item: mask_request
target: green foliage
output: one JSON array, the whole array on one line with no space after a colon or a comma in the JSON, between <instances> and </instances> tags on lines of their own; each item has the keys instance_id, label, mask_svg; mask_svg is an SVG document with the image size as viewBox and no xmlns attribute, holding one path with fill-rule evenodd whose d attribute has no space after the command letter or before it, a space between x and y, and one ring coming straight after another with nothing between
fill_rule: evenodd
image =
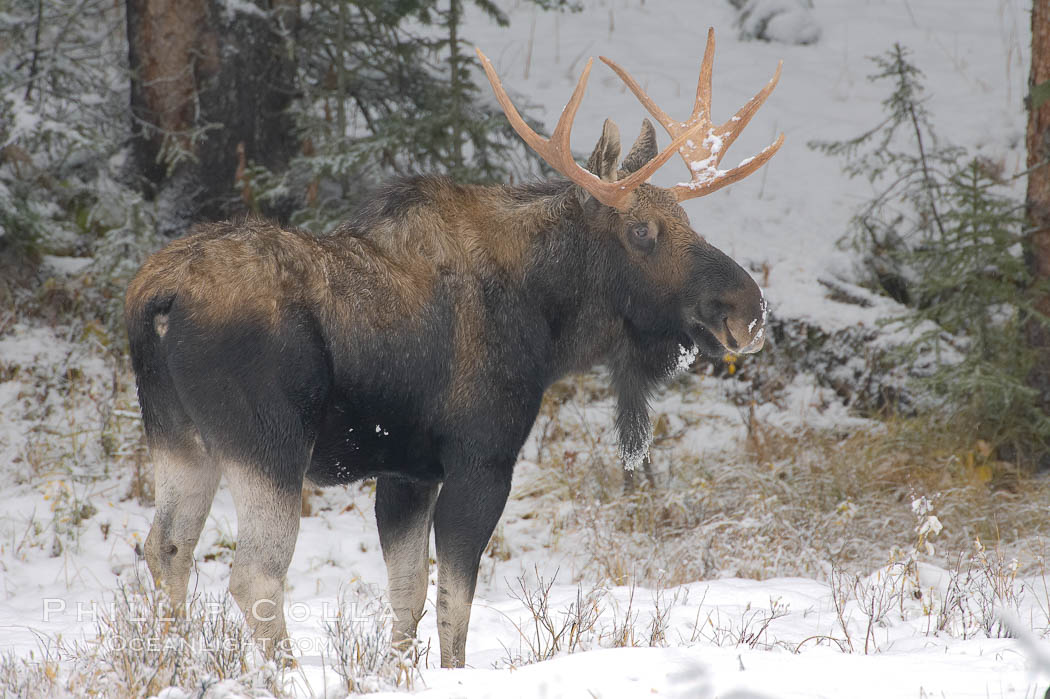
<instances>
[{"instance_id":1,"label":"green foliage","mask_svg":"<svg viewBox=\"0 0 1050 699\"><path fill-rule=\"evenodd\" d=\"M41 253L41 241L47 233L47 215L33 199L19 191L12 192L8 185L0 180L0 251L10 247L16 254L32 259L38 258Z\"/></svg>"},{"instance_id":2,"label":"green foliage","mask_svg":"<svg viewBox=\"0 0 1050 699\"><path fill-rule=\"evenodd\" d=\"M908 61L906 49L897 44L883 56L872 58L878 69L871 79L892 81L893 91L882 103L888 116L882 122L857 137L843 141L810 143L811 147L845 159L844 171L851 177L863 176L876 186L875 198L863 205L851 221L852 242L863 254L870 281L913 309L909 313L886 321L914 331L902 351L934 403L975 427L975 436L999 447L1000 458L1023 460L1050 445L1050 418L1038 408L1037 393L1025 383L1036 356L1025 343L1024 326L1029 319L1041 318L1029 302L1031 278L1022 253L1023 206L1008 195L994 164L966 154L965 149L938 143L923 103L922 73Z\"/></svg>"},{"instance_id":3,"label":"green foliage","mask_svg":"<svg viewBox=\"0 0 1050 699\"><path fill-rule=\"evenodd\" d=\"M43 254L93 256L95 261L84 273L90 284L67 292L92 311L83 318L62 318L62 322L101 323L107 337L123 340L122 299L128 281L149 249L154 247L154 208L121 179L125 145L129 129L127 53L123 6L104 0L0 0L0 137L0 257L13 250L15 260L39 260ZM27 298L26 310L57 314L62 306L53 290L65 282L51 280ZM35 278L28 272L22 283Z\"/></svg>"},{"instance_id":4,"label":"green foliage","mask_svg":"<svg viewBox=\"0 0 1050 699\"><path fill-rule=\"evenodd\" d=\"M975 158L952 174L945 184L944 238L932 238L909 252L917 274L913 292L920 304L915 314L897 320L920 332L908 348L914 352L931 351L937 360L925 383L938 395L947 396L966 421L978 427L980 437L1007 450L1012 457L1050 445L1050 419L1038 406L1038 392L1025 382L1037 355L1025 344L1024 321L1037 315L1025 291L1032 281L1021 252L1023 218L1020 205L1002 192L1003 185L987 162ZM958 350L959 358L947 361ZM935 324L920 324L923 319Z\"/></svg>"},{"instance_id":5,"label":"green foliage","mask_svg":"<svg viewBox=\"0 0 1050 699\"><path fill-rule=\"evenodd\" d=\"M303 148L285 172L272 172L250 163L242 181L244 198L255 211L293 211L293 222L321 232L348 216L375 184L395 174L442 172L464 182L503 182L523 177L541 167L511 128L488 92L473 81L480 72L460 28L464 8L476 9L501 25L509 17L492 0L320 0L300 6L298 17L287 15L285 6L260 11L272 12L285 33L275 50L295 50L298 92L293 108ZM0 0L0 211L0 252L15 250L20 258L38 259L44 254L95 256L93 283L106 307L100 316L119 325L121 289L146 250L157 245L153 232L167 212L146 199L127 181L126 146L130 128L125 7L105 0ZM529 0L545 9L575 9L571 0Z\"/></svg>"}]
</instances>

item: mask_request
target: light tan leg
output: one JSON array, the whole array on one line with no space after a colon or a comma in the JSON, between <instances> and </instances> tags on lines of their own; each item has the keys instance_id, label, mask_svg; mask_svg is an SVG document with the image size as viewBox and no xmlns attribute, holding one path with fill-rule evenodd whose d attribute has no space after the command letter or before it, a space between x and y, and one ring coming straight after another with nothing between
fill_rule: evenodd
<instances>
[{"instance_id":1,"label":"light tan leg","mask_svg":"<svg viewBox=\"0 0 1050 699\"><path fill-rule=\"evenodd\" d=\"M466 579L459 573L439 564L438 577L437 614L441 656L441 667L448 668L465 667L465 647L476 580L476 572L472 579Z\"/></svg>"},{"instance_id":2,"label":"light tan leg","mask_svg":"<svg viewBox=\"0 0 1050 699\"><path fill-rule=\"evenodd\" d=\"M156 586L167 593L176 611L181 611L185 602L190 572L193 564L193 552L207 518L220 477L220 471L207 458L202 448L187 448L177 451L158 449L153 452L156 509L153 522L145 544L145 557Z\"/></svg>"},{"instance_id":3,"label":"light tan leg","mask_svg":"<svg viewBox=\"0 0 1050 699\"><path fill-rule=\"evenodd\" d=\"M288 639L283 609L285 579L295 546L300 521L302 485L281 487L249 465L226 464L224 469L234 497L238 520L237 547L230 580L230 591L252 629L254 637L262 646L268 658Z\"/></svg>"}]
</instances>

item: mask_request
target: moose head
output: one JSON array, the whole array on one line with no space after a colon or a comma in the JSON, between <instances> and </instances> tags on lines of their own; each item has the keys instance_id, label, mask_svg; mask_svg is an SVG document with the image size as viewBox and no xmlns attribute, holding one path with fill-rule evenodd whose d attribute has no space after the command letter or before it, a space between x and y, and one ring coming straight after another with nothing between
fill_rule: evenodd
<instances>
[{"instance_id":1,"label":"moose head","mask_svg":"<svg viewBox=\"0 0 1050 699\"><path fill-rule=\"evenodd\" d=\"M771 80L729 120L717 127L711 120L711 84L715 43L713 28L709 30L692 113L685 121L677 121L664 112L623 68L605 56L600 59L614 71L673 139L669 145L659 152L652 123L646 118L635 144L619 166L620 140L618 127L609 119L585 169L575 162L570 149L570 133L594 62L590 58L549 140L532 130L514 107L490 61L479 48L477 54L508 121L527 144L551 166L581 188L598 206L591 206L593 226L621 240L635 262L635 275L649 283L629 284L633 289L679 290L677 297L640 304L636 319L641 328L656 323L684 322L690 340L705 354L716 354L720 348L737 353L756 353L764 344L767 305L759 287L744 270L695 232L679 202L709 194L746 177L767 162L783 144L782 132L775 142L730 170L717 169L723 157L779 81L782 61ZM691 181L660 189L647 181L677 151L691 172Z\"/></svg>"}]
</instances>

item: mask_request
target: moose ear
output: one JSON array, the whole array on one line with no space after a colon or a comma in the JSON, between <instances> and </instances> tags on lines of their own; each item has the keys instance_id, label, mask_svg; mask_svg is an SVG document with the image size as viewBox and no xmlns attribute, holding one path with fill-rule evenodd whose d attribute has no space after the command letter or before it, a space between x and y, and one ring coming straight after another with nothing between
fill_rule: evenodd
<instances>
[{"instance_id":1,"label":"moose ear","mask_svg":"<svg viewBox=\"0 0 1050 699\"><path fill-rule=\"evenodd\" d=\"M643 119L641 130L639 136L621 165L620 170L621 177L634 172L657 156L658 152L654 127L649 119Z\"/></svg>"},{"instance_id":2,"label":"moose ear","mask_svg":"<svg viewBox=\"0 0 1050 699\"><path fill-rule=\"evenodd\" d=\"M603 132L590 157L587 164L587 170L604 181L610 182L616 180L616 165L620 156L621 145L618 127L610 119L606 119L603 126Z\"/></svg>"}]
</instances>

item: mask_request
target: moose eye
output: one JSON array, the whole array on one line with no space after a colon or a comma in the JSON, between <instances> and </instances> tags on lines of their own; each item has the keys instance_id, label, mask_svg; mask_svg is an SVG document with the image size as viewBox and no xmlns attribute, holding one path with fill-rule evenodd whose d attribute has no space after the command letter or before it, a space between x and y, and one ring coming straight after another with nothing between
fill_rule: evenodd
<instances>
[{"instance_id":1,"label":"moose eye","mask_svg":"<svg viewBox=\"0 0 1050 699\"><path fill-rule=\"evenodd\" d=\"M647 252L651 252L655 245L656 239L657 227L653 222L633 223L629 229L630 241L637 247Z\"/></svg>"}]
</instances>

